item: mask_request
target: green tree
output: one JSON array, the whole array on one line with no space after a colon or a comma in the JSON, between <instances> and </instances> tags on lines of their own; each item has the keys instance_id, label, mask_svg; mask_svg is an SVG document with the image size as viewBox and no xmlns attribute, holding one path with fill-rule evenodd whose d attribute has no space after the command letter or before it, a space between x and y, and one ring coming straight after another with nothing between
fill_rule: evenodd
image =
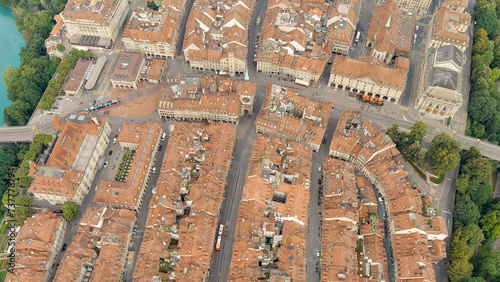
<instances>
[{"instance_id":1,"label":"green tree","mask_svg":"<svg viewBox=\"0 0 500 282\"><path fill-rule=\"evenodd\" d=\"M56 48L59 52L63 53L66 49L64 45L60 43L59 42L56 46ZM492 56L493 58L493 53Z\"/></svg>"},{"instance_id":2,"label":"green tree","mask_svg":"<svg viewBox=\"0 0 500 282\"><path fill-rule=\"evenodd\" d=\"M487 159L481 156L482 157L468 159L462 167L462 171L472 177L476 177L480 179L486 179L490 176L492 167L491 166L491 162Z\"/></svg>"},{"instance_id":3,"label":"green tree","mask_svg":"<svg viewBox=\"0 0 500 282\"><path fill-rule=\"evenodd\" d=\"M454 234L451 242L449 259L450 261L447 266L447 271L449 278L451 282L456 282L460 281L465 278L471 276L473 267L468 261L471 255L472 255L472 251L467 244L467 240L462 235L460 230L457 230Z\"/></svg>"},{"instance_id":4,"label":"green tree","mask_svg":"<svg viewBox=\"0 0 500 282\"><path fill-rule=\"evenodd\" d=\"M70 221L74 220L77 216L79 211L79 207L73 202L72 201L68 201L64 203L62 207L63 215L66 220Z\"/></svg>"},{"instance_id":5,"label":"green tree","mask_svg":"<svg viewBox=\"0 0 500 282\"><path fill-rule=\"evenodd\" d=\"M499 219L500 211L495 211L497 212L490 212L482 216L482 217L479 221L481 228L483 231L485 235L489 240L494 241L499 237L500 237L500 224Z\"/></svg>"},{"instance_id":6,"label":"green tree","mask_svg":"<svg viewBox=\"0 0 500 282\"><path fill-rule=\"evenodd\" d=\"M494 32L498 25L498 21L495 10L487 9L485 10L481 10L477 13L475 13L476 24L476 28L483 28L488 34L492 34Z\"/></svg>"},{"instance_id":7,"label":"green tree","mask_svg":"<svg viewBox=\"0 0 500 282\"><path fill-rule=\"evenodd\" d=\"M394 141L395 141L399 134L399 130L400 126L399 123L394 123L388 128L387 133L387 135Z\"/></svg>"},{"instance_id":8,"label":"green tree","mask_svg":"<svg viewBox=\"0 0 500 282\"><path fill-rule=\"evenodd\" d=\"M31 207L33 202L33 198L29 197L15 197L14 200L16 205L28 207Z\"/></svg>"},{"instance_id":9,"label":"green tree","mask_svg":"<svg viewBox=\"0 0 500 282\"><path fill-rule=\"evenodd\" d=\"M479 226L474 224L469 224L471 225L468 225L462 229L462 233L467 242L467 244L471 249L473 253L480 247L482 243L485 239L485 237L482 230Z\"/></svg>"},{"instance_id":10,"label":"green tree","mask_svg":"<svg viewBox=\"0 0 500 282\"><path fill-rule=\"evenodd\" d=\"M416 121L414 125L410 127L410 133L408 137L410 142L412 143L417 141L421 142L425 136L427 131L427 124L424 122L420 121Z\"/></svg>"},{"instance_id":11,"label":"green tree","mask_svg":"<svg viewBox=\"0 0 500 282\"><path fill-rule=\"evenodd\" d=\"M470 101L469 110L470 117L474 120L482 123L487 121L493 117L497 111L496 109L497 105L496 101L490 97L476 97Z\"/></svg>"},{"instance_id":12,"label":"green tree","mask_svg":"<svg viewBox=\"0 0 500 282\"><path fill-rule=\"evenodd\" d=\"M489 79L489 81L493 81L493 82L497 81L500 77L500 69L497 67L496 67L492 69L491 72Z\"/></svg>"},{"instance_id":13,"label":"green tree","mask_svg":"<svg viewBox=\"0 0 500 282\"><path fill-rule=\"evenodd\" d=\"M476 224L481 216L478 209L477 205L471 200L469 196L457 197L456 203L454 209L454 219L457 223L461 223L464 227L470 224Z\"/></svg>"},{"instance_id":14,"label":"green tree","mask_svg":"<svg viewBox=\"0 0 500 282\"><path fill-rule=\"evenodd\" d=\"M29 207L27 207L19 206L15 208L13 214L13 224L16 226L22 226L27 218L31 216L31 211Z\"/></svg>"},{"instance_id":15,"label":"green tree","mask_svg":"<svg viewBox=\"0 0 500 282\"><path fill-rule=\"evenodd\" d=\"M460 159L459 153L462 149L461 144L456 141L452 139L452 137L444 133L443 133L433 138L430 149L428 152L429 157L432 163L434 173L438 175L444 175L448 171L452 170L457 166Z\"/></svg>"},{"instance_id":16,"label":"green tree","mask_svg":"<svg viewBox=\"0 0 500 282\"><path fill-rule=\"evenodd\" d=\"M474 68L472 68L471 75L471 81L474 82L481 78L489 79L491 73L491 69L486 65L485 64L481 64Z\"/></svg>"},{"instance_id":17,"label":"green tree","mask_svg":"<svg viewBox=\"0 0 500 282\"><path fill-rule=\"evenodd\" d=\"M147 7L153 10L158 11L159 8L154 1L147 1Z\"/></svg>"},{"instance_id":18,"label":"green tree","mask_svg":"<svg viewBox=\"0 0 500 282\"><path fill-rule=\"evenodd\" d=\"M465 174L460 174L455 183L457 191L462 194L465 194L469 185L469 176Z\"/></svg>"}]
</instances>

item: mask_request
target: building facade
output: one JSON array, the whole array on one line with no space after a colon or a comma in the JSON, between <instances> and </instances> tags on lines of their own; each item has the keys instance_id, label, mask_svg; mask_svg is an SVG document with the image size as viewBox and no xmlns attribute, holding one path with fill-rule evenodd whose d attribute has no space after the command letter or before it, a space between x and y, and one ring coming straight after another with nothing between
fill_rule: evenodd
<instances>
[{"instance_id":1,"label":"building facade","mask_svg":"<svg viewBox=\"0 0 500 282\"><path fill-rule=\"evenodd\" d=\"M355 93L381 99L385 101L398 102L405 89L406 85L407 75L410 63L409 59L402 57L396 57L394 68L389 67L372 57L367 57L356 60L345 57L337 56L333 63L328 84L330 86L348 90Z\"/></svg>"},{"instance_id":2,"label":"building facade","mask_svg":"<svg viewBox=\"0 0 500 282\"><path fill-rule=\"evenodd\" d=\"M13 264L13 272L8 271L5 280L10 282L37 281L43 282L50 281L50 272L53 269L55 260L61 249L62 243L67 225L67 221L60 215L48 212L38 213L27 219L15 238L15 252L15 264ZM15 236L15 233L10 234Z\"/></svg>"},{"instance_id":3,"label":"building facade","mask_svg":"<svg viewBox=\"0 0 500 282\"><path fill-rule=\"evenodd\" d=\"M78 36L86 36L109 39L111 44L116 38L120 29L123 25L129 9L129 4L127 0L84 1L80 0L71 0L66 5L65 10L61 13L61 17L65 25L68 37L71 38Z\"/></svg>"},{"instance_id":4,"label":"building facade","mask_svg":"<svg viewBox=\"0 0 500 282\"><path fill-rule=\"evenodd\" d=\"M127 123L123 123L121 131L117 135L116 140L124 150L133 159L128 164L124 160L122 168L128 170L122 174L118 172L114 179L104 180L99 181L99 187L96 192L93 200L98 204L114 208L123 208L135 211L139 211L142 206L142 203L158 151L163 131L160 123L148 122L143 124Z\"/></svg>"},{"instance_id":5,"label":"building facade","mask_svg":"<svg viewBox=\"0 0 500 282\"><path fill-rule=\"evenodd\" d=\"M106 118L98 117L93 116L87 113L81 113L64 118L57 116L54 119L54 129L60 132L56 143L45 165L41 165L31 162L29 176L35 177L28 191L34 194L37 199L47 201L52 204L56 204L61 205L68 201L72 201L79 205L89 190L98 168L98 163L100 158L103 154L109 142L109 135L111 130Z\"/></svg>"},{"instance_id":6,"label":"building facade","mask_svg":"<svg viewBox=\"0 0 500 282\"><path fill-rule=\"evenodd\" d=\"M464 54L454 45L449 45L438 48L430 48L425 58L424 64L418 87L418 94L416 109L422 114L420 115L438 119L452 118L454 115L463 104L462 86L463 72L463 65L466 59Z\"/></svg>"},{"instance_id":7,"label":"building facade","mask_svg":"<svg viewBox=\"0 0 500 282\"><path fill-rule=\"evenodd\" d=\"M180 28L180 23L184 9L185 1L163 1L162 6L158 11L154 11L148 8L142 7L136 7L124 32L123 41L127 52L142 53L149 56L164 58L175 58L177 42Z\"/></svg>"},{"instance_id":8,"label":"building facade","mask_svg":"<svg viewBox=\"0 0 500 282\"><path fill-rule=\"evenodd\" d=\"M113 88L128 89L137 89L141 74L145 65L145 58L144 54L129 53L123 52L119 54L110 74L109 75L110 80L112 84Z\"/></svg>"},{"instance_id":9,"label":"building facade","mask_svg":"<svg viewBox=\"0 0 500 282\"><path fill-rule=\"evenodd\" d=\"M465 52L465 51L469 45L469 41L468 30L471 24L471 18L470 14L456 11L453 10L453 6L449 6L445 3L440 6L434 15L429 25L431 29L429 32L428 44L427 48L437 48L448 45L455 45L460 51Z\"/></svg>"},{"instance_id":10,"label":"building facade","mask_svg":"<svg viewBox=\"0 0 500 282\"><path fill-rule=\"evenodd\" d=\"M400 9L405 12L409 12L414 13L420 15L427 15L430 5L432 1L430 0L395 0L398 4ZM379 0L378 3L381 4L385 3L386 0Z\"/></svg>"}]
</instances>

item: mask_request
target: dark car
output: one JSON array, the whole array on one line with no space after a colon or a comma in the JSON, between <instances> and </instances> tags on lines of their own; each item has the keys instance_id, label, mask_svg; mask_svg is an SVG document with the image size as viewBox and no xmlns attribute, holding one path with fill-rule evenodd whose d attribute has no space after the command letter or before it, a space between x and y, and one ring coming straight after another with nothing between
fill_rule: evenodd
<instances>
[{"instance_id":1,"label":"dark car","mask_svg":"<svg viewBox=\"0 0 500 282\"><path fill-rule=\"evenodd\" d=\"M110 150L108 155L112 155L113 151L111 150Z\"/></svg>"},{"instance_id":2,"label":"dark car","mask_svg":"<svg viewBox=\"0 0 500 282\"><path fill-rule=\"evenodd\" d=\"M321 185L322 184L322 180L320 179L318 179L318 184Z\"/></svg>"},{"instance_id":3,"label":"dark car","mask_svg":"<svg viewBox=\"0 0 500 282\"><path fill-rule=\"evenodd\" d=\"M63 244L62 249L63 253L67 248L67 244Z\"/></svg>"},{"instance_id":4,"label":"dark car","mask_svg":"<svg viewBox=\"0 0 500 282\"><path fill-rule=\"evenodd\" d=\"M328 140L324 139L322 141L323 144L326 144L326 141Z\"/></svg>"},{"instance_id":5,"label":"dark car","mask_svg":"<svg viewBox=\"0 0 500 282\"><path fill-rule=\"evenodd\" d=\"M161 151L163 147L162 146L161 144L158 149L158 151Z\"/></svg>"},{"instance_id":6,"label":"dark car","mask_svg":"<svg viewBox=\"0 0 500 282\"><path fill-rule=\"evenodd\" d=\"M63 213L63 211L61 210L54 210L53 213Z\"/></svg>"}]
</instances>

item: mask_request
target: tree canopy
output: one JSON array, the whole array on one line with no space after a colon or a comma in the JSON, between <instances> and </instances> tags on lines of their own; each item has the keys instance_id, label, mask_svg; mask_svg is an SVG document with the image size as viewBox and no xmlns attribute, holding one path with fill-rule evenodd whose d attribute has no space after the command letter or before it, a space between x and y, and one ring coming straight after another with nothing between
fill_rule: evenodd
<instances>
[{"instance_id":1,"label":"tree canopy","mask_svg":"<svg viewBox=\"0 0 500 282\"><path fill-rule=\"evenodd\" d=\"M68 201L64 203L62 207L63 215L66 220L71 221L75 219L78 215L79 209L78 205L71 201Z\"/></svg>"},{"instance_id":2,"label":"tree canopy","mask_svg":"<svg viewBox=\"0 0 500 282\"><path fill-rule=\"evenodd\" d=\"M431 147L428 154L433 166L433 170L436 175L444 175L448 171L452 170L458 165L460 158L459 153L462 149L461 144L458 142L452 139L452 137L444 133L434 137L431 143Z\"/></svg>"}]
</instances>

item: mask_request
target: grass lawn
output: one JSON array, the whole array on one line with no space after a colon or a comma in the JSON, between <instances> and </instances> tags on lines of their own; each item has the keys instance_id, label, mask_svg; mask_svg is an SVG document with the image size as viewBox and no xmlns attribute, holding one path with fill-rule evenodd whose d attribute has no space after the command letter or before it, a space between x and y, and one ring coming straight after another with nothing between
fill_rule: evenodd
<instances>
[{"instance_id":1,"label":"grass lawn","mask_svg":"<svg viewBox=\"0 0 500 282\"><path fill-rule=\"evenodd\" d=\"M427 180L427 177L425 173L415 164L405 155L407 154L401 153L402 155L405 159L413 168L420 176L422 179Z\"/></svg>"},{"instance_id":2,"label":"grass lawn","mask_svg":"<svg viewBox=\"0 0 500 282\"><path fill-rule=\"evenodd\" d=\"M437 178L430 176L431 183L432 182L436 184L441 184L444 178L444 175L442 175L438 178Z\"/></svg>"}]
</instances>

